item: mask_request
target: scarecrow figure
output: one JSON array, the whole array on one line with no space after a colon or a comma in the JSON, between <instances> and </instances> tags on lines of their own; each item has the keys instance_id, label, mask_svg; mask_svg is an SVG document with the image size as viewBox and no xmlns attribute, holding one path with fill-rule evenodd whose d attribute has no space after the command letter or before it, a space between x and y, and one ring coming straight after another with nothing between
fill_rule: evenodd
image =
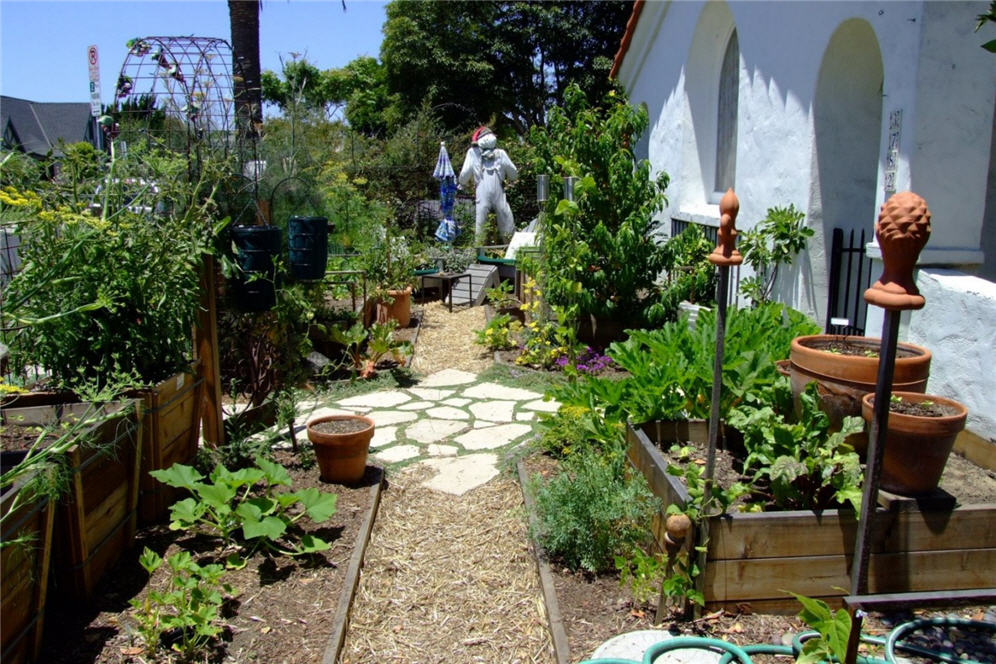
<instances>
[{"instance_id":1,"label":"scarecrow figure","mask_svg":"<svg viewBox=\"0 0 996 664\"><path fill-rule=\"evenodd\" d=\"M515 230L513 215L505 196L504 187L505 181L514 181L517 176L517 169L505 151L496 147L496 137L489 128L481 126L474 132L470 149L468 150L459 177L459 184L466 187L472 176L475 182L476 224L475 229L478 240L482 239L488 213L493 210L496 215L499 232L504 240L509 239Z\"/></svg>"}]
</instances>

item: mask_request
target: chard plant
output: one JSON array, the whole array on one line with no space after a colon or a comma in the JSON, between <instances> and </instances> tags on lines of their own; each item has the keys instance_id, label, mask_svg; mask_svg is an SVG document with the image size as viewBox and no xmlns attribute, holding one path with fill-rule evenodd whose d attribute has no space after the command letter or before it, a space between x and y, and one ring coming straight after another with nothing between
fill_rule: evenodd
<instances>
[{"instance_id":1,"label":"chard plant","mask_svg":"<svg viewBox=\"0 0 996 664\"><path fill-rule=\"evenodd\" d=\"M330 544L310 534L302 534L294 525L306 516L316 523L323 523L335 513L337 496L311 488L295 491L278 491L277 487L290 487L291 479L285 468L277 463L259 457L254 467L231 471L218 464L207 479L191 466L176 463L168 469L149 472L152 476L170 486L189 490L193 496L173 504L170 515L172 530L199 530L220 538L225 546L240 544L250 554L259 548L281 555L299 556L329 550ZM240 565L245 561L234 555L229 564Z\"/></svg>"}]
</instances>

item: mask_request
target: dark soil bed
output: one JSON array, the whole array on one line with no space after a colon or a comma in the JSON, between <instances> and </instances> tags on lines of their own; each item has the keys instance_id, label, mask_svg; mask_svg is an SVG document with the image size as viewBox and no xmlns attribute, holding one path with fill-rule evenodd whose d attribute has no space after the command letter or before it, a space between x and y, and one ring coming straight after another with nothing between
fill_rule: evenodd
<instances>
[{"instance_id":1,"label":"dark soil bed","mask_svg":"<svg viewBox=\"0 0 996 664\"><path fill-rule=\"evenodd\" d=\"M314 486L338 496L336 513L323 524L304 524L304 529L332 544L331 550L308 557L268 557L257 552L243 570L227 570L223 580L233 586L236 595L229 604L222 641L206 662L259 662L306 663L321 662L335 627L333 621L358 533L370 508L370 486L380 478L380 471L368 466L367 476L358 488L320 483L316 467L304 467L290 452L278 452L275 458L289 469L295 490ZM165 557L185 548L200 562L215 562L217 540L185 535L160 526L140 530L134 548L98 587L90 607L58 605L59 589L50 590L50 610L46 620L45 648L40 660L49 664L89 662L145 662L138 641L131 634L134 624L129 599L144 597L150 587L164 588L167 580L165 564L150 579L138 563L138 556L146 546ZM168 654L161 650L162 658L154 661L168 661Z\"/></svg>"}]
</instances>

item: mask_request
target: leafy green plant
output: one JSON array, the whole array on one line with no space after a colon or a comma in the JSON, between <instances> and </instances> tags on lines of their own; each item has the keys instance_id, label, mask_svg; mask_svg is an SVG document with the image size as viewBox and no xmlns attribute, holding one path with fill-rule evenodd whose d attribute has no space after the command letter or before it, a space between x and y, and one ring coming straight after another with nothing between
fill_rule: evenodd
<instances>
[{"instance_id":1,"label":"leafy green plant","mask_svg":"<svg viewBox=\"0 0 996 664\"><path fill-rule=\"evenodd\" d=\"M516 348L518 344L516 337L523 327L517 320L513 320L509 314L499 314L494 316L483 329L476 331L476 342L491 351Z\"/></svg>"},{"instance_id":2,"label":"leafy green plant","mask_svg":"<svg viewBox=\"0 0 996 664\"><path fill-rule=\"evenodd\" d=\"M533 534L550 555L560 559L570 569L598 573L612 568L615 554L625 551L631 542L645 539L650 518L658 507L640 475L628 481L622 471L625 462L620 454L606 454L585 447L568 458L563 471L544 483L538 476L532 479L530 486L536 500L537 517L533 527Z\"/></svg>"},{"instance_id":3,"label":"leafy green plant","mask_svg":"<svg viewBox=\"0 0 996 664\"><path fill-rule=\"evenodd\" d=\"M823 509L841 504L850 504L856 512L860 511L863 474L858 455L846 442L847 436L864 430L864 421L857 417L845 417L841 430L831 433L829 418L819 407L819 394L815 383L810 384L800 396L800 414L797 420L791 416L791 400L787 380L783 378L772 390L782 396L771 401L776 405L743 405L730 412L728 422L743 433L747 455L744 461L745 473L753 473L755 494L783 509Z\"/></svg>"},{"instance_id":4,"label":"leafy green plant","mask_svg":"<svg viewBox=\"0 0 996 664\"><path fill-rule=\"evenodd\" d=\"M649 553L639 546L633 546L626 555L616 556L615 563L622 585L629 587L635 599L639 602L646 602L655 595L666 601L681 604L687 601L700 606L705 605L704 594L695 588L696 580L700 573L700 569L688 552L683 550L676 553L669 563L665 554Z\"/></svg>"},{"instance_id":5,"label":"leafy green plant","mask_svg":"<svg viewBox=\"0 0 996 664\"><path fill-rule=\"evenodd\" d=\"M803 607L797 617L817 632L818 636L804 640L802 651L796 660L796 664L820 664L824 662L845 662L847 646L852 626L851 617L845 609L831 610L826 602L794 593L787 592L800 602Z\"/></svg>"},{"instance_id":6,"label":"leafy green plant","mask_svg":"<svg viewBox=\"0 0 996 664\"><path fill-rule=\"evenodd\" d=\"M536 149L533 167L537 173L550 173L552 192L569 176L577 178L573 202L552 194L546 208L540 272L548 304L566 308L576 306L575 316L592 315L626 321L641 321L645 309L652 303L656 277L665 266L663 248L652 238L657 224L653 215L663 207L669 177L663 173L652 176L649 161L636 159L632 149L649 124L646 107L630 105L621 93L611 91L600 107L591 106L582 90L573 84L564 91L563 104L550 110L546 127L534 127L529 139Z\"/></svg>"},{"instance_id":7,"label":"leafy green plant","mask_svg":"<svg viewBox=\"0 0 996 664\"><path fill-rule=\"evenodd\" d=\"M310 487L296 492L275 490L277 486L290 487L291 479L285 468L277 463L259 458L255 467L231 471L220 465L216 466L206 482L201 474L190 466L175 464L168 469L151 471L152 476L170 486L189 490L193 496L173 504L170 515L172 530L198 529L220 538L227 545L236 543L236 536L241 531L241 541L251 552L259 547L275 553L294 556L309 554L329 549L330 545L316 536L296 532L293 525L307 515L315 524L328 520L335 512L337 497ZM254 492L256 483L262 483L262 491Z\"/></svg>"},{"instance_id":8,"label":"leafy green plant","mask_svg":"<svg viewBox=\"0 0 996 664\"><path fill-rule=\"evenodd\" d=\"M350 327L333 326L328 330L330 338L346 347L346 352L350 358L353 371L362 378L371 378L376 372L376 365L390 355L403 366L413 351L410 342L401 342L393 340L393 332L398 324L394 321L372 324L368 331L359 320Z\"/></svg>"},{"instance_id":9,"label":"leafy green plant","mask_svg":"<svg viewBox=\"0 0 996 664\"><path fill-rule=\"evenodd\" d=\"M211 643L221 633L223 624L221 610L224 600L223 593L231 594L234 590L221 580L224 570L220 564L199 565L187 551L179 551L164 560L169 568L169 582L165 589L150 588L145 597L130 600L138 634L143 642L148 655L154 656L165 637L175 639L170 648L186 659L191 658ZM146 546L138 562L151 576L161 567L164 559Z\"/></svg>"},{"instance_id":10,"label":"leafy green plant","mask_svg":"<svg viewBox=\"0 0 996 664\"><path fill-rule=\"evenodd\" d=\"M667 273L667 278L660 290L658 301L647 310L648 321L658 324L677 320L679 302L684 301L709 305L715 300L716 268L706 259L714 248L697 224L691 224L683 232L667 241L663 248Z\"/></svg>"},{"instance_id":11,"label":"leafy green plant","mask_svg":"<svg viewBox=\"0 0 996 664\"><path fill-rule=\"evenodd\" d=\"M780 265L790 265L795 256L805 248L807 239L813 235L814 230L804 225L805 215L791 204L787 207L773 207L768 209L765 218L752 228L740 234L738 245L745 262L753 268L754 276L742 279L740 286L741 292L756 304L769 301Z\"/></svg>"}]
</instances>

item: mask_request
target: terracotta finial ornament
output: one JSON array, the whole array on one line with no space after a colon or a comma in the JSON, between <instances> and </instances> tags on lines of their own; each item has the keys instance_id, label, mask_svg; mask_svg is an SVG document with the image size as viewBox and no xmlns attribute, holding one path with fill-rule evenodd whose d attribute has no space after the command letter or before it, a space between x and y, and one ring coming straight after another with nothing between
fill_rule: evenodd
<instances>
[{"instance_id":1,"label":"terracotta finial ornament","mask_svg":"<svg viewBox=\"0 0 996 664\"><path fill-rule=\"evenodd\" d=\"M931 232L931 214L924 199L910 190L894 194L883 204L875 229L876 237L882 252L884 266L882 274L878 281L865 291L864 297L867 302L889 310L921 309L926 301L920 294L913 277L913 271L920 252L926 244Z\"/></svg>"},{"instance_id":2,"label":"terracotta finial ornament","mask_svg":"<svg viewBox=\"0 0 996 664\"><path fill-rule=\"evenodd\" d=\"M729 266L740 265L743 259L735 247L737 232L735 226L735 222L739 209L739 200L731 187L723 196L719 205L721 214L720 225L718 232L718 244L708 258L711 263L718 266Z\"/></svg>"}]
</instances>

